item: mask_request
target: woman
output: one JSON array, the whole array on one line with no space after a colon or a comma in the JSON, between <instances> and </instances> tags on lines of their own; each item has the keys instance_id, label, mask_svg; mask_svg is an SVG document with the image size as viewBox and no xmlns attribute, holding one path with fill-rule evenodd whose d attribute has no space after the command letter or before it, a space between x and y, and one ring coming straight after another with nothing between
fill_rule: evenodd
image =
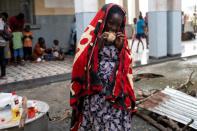
<instances>
[{"instance_id":1,"label":"woman","mask_svg":"<svg viewBox=\"0 0 197 131\"><path fill-rule=\"evenodd\" d=\"M131 61L132 63L130 51L128 47L128 43L125 34L125 12L122 8L117 5L113 4L107 4L98 12L89 25L82 36L77 48L75 57L73 65L71 94L70 103L73 110L72 114L71 127L71 131L85 131L89 130L96 131L131 131L131 115L134 110L135 104L135 97L133 89L132 76Z\"/></svg>"}]
</instances>

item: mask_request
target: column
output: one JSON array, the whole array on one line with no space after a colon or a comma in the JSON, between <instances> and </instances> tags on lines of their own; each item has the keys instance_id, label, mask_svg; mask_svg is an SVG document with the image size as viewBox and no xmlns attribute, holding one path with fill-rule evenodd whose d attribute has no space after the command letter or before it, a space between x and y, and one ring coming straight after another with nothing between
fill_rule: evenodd
<instances>
[{"instance_id":1,"label":"column","mask_svg":"<svg viewBox=\"0 0 197 131\"><path fill-rule=\"evenodd\" d=\"M104 4L105 6L105 0L98 0L98 5L99 3L98 9L102 8L103 6Z\"/></svg>"},{"instance_id":2,"label":"column","mask_svg":"<svg viewBox=\"0 0 197 131\"><path fill-rule=\"evenodd\" d=\"M84 30L90 22L95 15L98 10L98 0L76 0L74 1L75 7L75 11L76 23L77 37L77 41L79 41L80 37L82 34Z\"/></svg>"},{"instance_id":3,"label":"column","mask_svg":"<svg viewBox=\"0 0 197 131\"><path fill-rule=\"evenodd\" d=\"M127 21L128 25L127 23L126 28L127 37L130 38L132 37L132 30L131 26L132 28L131 24L133 24L133 20L135 17L136 19L139 14L139 0L123 0L123 4L125 9L126 9L127 13Z\"/></svg>"},{"instance_id":4,"label":"column","mask_svg":"<svg viewBox=\"0 0 197 131\"><path fill-rule=\"evenodd\" d=\"M33 2L30 0L20 0L20 10L23 14L24 12L26 22L29 23L33 22L33 14L32 16L33 12Z\"/></svg>"},{"instance_id":5,"label":"column","mask_svg":"<svg viewBox=\"0 0 197 131\"><path fill-rule=\"evenodd\" d=\"M127 0L128 4L128 18L129 24L133 23L133 18L138 18L139 14L139 0Z\"/></svg>"},{"instance_id":6,"label":"column","mask_svg":"<svg viewBox=\"0 0 197 131\"><path fill-rule=\"evenodd\" d=\"M168 7L167 16L167 47L167 54L170 56L180 55L181 53L181 22L181 0L168 0L167 3Z\"/></svg>"},{"instance_id":7,"label":"column","mask_svg":"<svg viewBox=\"0 0 197 131\"><path fill-rule=\"evenodd\" d=\"M125 10L127 14L126 19L127 20L126 23L128 23L128 17L129 19L128 12L128 0L124 0L122 1L123 3L123 7Z\"/></svg>"},{"instance_id":8,"label":"column","mask_svg":"<svg viewBox=\"0 0 197 131\"><path fill-rule=\"evenodd\" d=\"M139 6L139 0L135 0L135 16L137 19L140 13Z\"/></svg>"},{"instance_id":9,"label":"column","mask_svg":"<svg viewBox=\"0 0 197 131\"><path fill-rule=\"evenodd\" d=\"M167 0L149 0L148 5L149 10L148 15L148 21L149 39L149 53L150 57L157 58L161 58L167 56Z\"/></svg>"}]
</instances>

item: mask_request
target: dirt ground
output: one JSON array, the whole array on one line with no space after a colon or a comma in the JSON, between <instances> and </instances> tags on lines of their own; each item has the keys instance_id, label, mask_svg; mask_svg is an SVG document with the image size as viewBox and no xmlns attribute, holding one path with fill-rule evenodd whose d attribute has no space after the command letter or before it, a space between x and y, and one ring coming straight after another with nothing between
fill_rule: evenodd
<instances>
[{"instance_id":1,"label":"dirt ground","mask_svg":"<svg viewBox=\"0 0 197 131\"><path fill-rule=\"evenodd\" d=\"M52 83L54 84L47 85L40 87L32 89L28 89L19 91L17 91L17 94L23 96L28 96L29 99L32 99L44 101L48 103L50 107L49 114L51 118L56 117L61 117L65 110L66 109L70 109L69 102L69 89L70 81L65 81L67 82ZM157 131L157 129L156 129L148 124L148 123L135 116L134 116L132 124L132 131ZM69 131L70 123L70 119L67 119L63 121L58 121L49 122L49 131Z\"/></svg>"},{"instance_id":2,"label":"dirt ground","mask_svg":"<svg viewBox=\"0 0 197 131\"><path fill-rule=\"evenodd\" d=\"M193 57L195 58L176 60L158 64L141 67L135 68L133 72L135 73L133 74L146 73L153 73L163 75L164 77L149 79L151 78L145 78L139 81L134 83L136 93L140 88L144 91L148 91L152 89L162 89L166 87L166 86L175 87L179 86L187 81L188 78L190 74L193 70L196 71L197 69L197 57ZM26 96L30 99L42 100L48 103L50 107L50 112L49 110L50 117L54 117L61 116L64 112L65 109L69 109L70 108L69 103L69 91L70 81L66 81L64 82L54 83L52 84L34 88L33 89L29 89L18 91L17 92L18 95ZM132 131L156 131L158 130L151 126L146 122L139 118L135 116L133 118L132 127ZM60 122L50 122L49 127L49 131L69 131L69 126L70 120L68 119ZM194 84L194 85L189 88L194 89L197 91L197 72L194 72L193 76L191 80Z\"/></svg>"}]
</instances>

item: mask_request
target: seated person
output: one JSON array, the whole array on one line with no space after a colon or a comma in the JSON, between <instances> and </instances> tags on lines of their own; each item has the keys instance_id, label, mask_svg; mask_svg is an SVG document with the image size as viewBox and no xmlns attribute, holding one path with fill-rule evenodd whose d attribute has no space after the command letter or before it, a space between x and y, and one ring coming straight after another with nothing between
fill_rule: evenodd
<instances>
[{"instance_id":1,"label":"seated person","mask_svg":"<svg viewBox=\"0 0 197 131\"><path fill-rule=\"evenodd\" d=\"M38 41L34 48L33 52L33 56L34 60L36 60L38 62L42 61L44 59L45 47L45 42L44 38L40 37L39 39L38 37Z\"/></svg>"},{"instance_id":2,"label":"seated person","mask_svg":"<svg viewBox=\"0 0 197 131\"><path fill-rule=\"evenodd\" d=\"M53 43L54 44L52 48L52 53L55 60L64 60L64 54L61 49L59 45L59 41L58 40L54 40Z\"/></svg>"}]
</instances>

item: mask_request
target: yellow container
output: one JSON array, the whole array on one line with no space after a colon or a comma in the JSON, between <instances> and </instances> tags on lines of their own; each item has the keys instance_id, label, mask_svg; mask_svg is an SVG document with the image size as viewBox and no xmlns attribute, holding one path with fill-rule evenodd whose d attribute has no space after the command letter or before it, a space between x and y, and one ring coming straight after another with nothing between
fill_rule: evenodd
<instances>
[{"instance_id":1,"label":"yellow container","mask_svg":"<svg viewBox=\"0 0 197 131\"><path fill-rule=\"evenodd\" d=\"M17 121L20 120L21 116L20 111L18 107L13 108L11 109L12 115L12 119L13 121Z\"/></svg>"}]
</instances>

